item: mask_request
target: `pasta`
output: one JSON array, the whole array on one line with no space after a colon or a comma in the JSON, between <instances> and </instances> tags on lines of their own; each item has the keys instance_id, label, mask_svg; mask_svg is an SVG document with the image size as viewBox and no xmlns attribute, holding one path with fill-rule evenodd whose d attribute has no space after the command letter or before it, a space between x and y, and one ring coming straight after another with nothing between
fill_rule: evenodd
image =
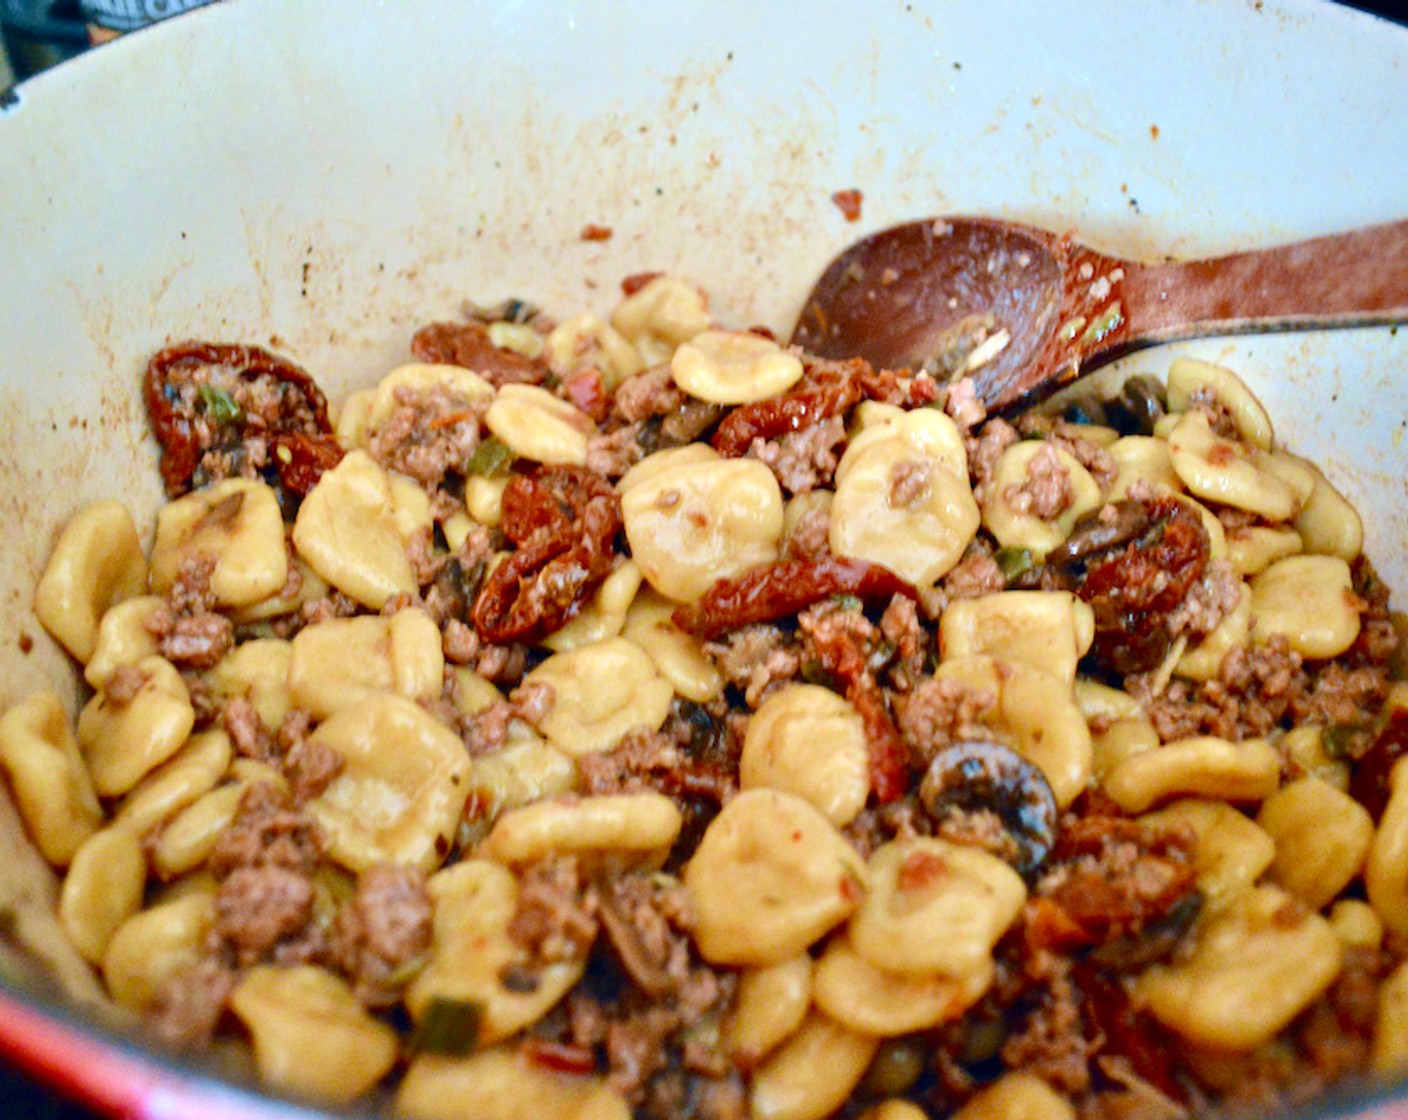
<instances>
[{"instance_id":1,"label":"pasta","mask_svg":"<svg viewBox=\"0 0 1408 1120\"><path fill-rule=\"evenodd\" d=\"M35 615L80 667L91 694L77 714L43 691L0 714L0 770L37 850L56 869L58 922L119 1007L141 1019L159 1046L234 1048L270 1091L331 1106L377 1102L410 1120L476 1115L710 1120L1165 1119L1303 1099L1404 1071L1408 1058L1408 688L1391 677L1396 634L1352 504L1319 469L1279 445L1268 412L1236 372L1185 356L1103 398L1080 388L1018 417L977 417L928 372L823 360L716 320L701 289L672 274L631 278L616 308L556 320L518 300L419 330L407 360L333 410L299 368L255 348L186 343L154 356L147 380L167 495L149 542L120 502L94 501L61 530L35 594Z\"/></svg>"}]
</instances>

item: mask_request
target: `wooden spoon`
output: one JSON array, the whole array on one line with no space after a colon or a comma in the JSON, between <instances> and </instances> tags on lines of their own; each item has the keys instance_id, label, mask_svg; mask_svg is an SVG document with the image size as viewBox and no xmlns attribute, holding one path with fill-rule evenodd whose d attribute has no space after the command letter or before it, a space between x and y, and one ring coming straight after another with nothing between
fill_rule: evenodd
<instances>
[{"instance_id":1,"label":"wooden spoon","mask_svg":"<svg viewBox=\"0 0 1408 1120\"><path fill-rule=\"evenodd\" d=\"M826 269L804 306L791 342L825 358L863 357L882 368L930 367L940 379L971 374L977 398L992 412L1036 401L1082 374L1135 349L1167 341L1213 335L1408 323L1408 220L1213 259L1146 263L1108 256L1065 234L988 218L953 217L910 222L869 235L837 257Z\"/></svg>"}]
</instances>

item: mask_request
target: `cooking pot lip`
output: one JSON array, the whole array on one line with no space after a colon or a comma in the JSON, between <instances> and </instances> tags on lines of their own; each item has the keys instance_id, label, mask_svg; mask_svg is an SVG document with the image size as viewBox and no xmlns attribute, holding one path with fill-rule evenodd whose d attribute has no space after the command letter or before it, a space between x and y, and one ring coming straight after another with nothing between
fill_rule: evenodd
<instances>
[{"instance_id":1,"label":"cooking pot lip","mask_svg":"<svg viewBox=\"0 0 1408 1120\"><path fill-rule=\"evenodd\" d=\"M239 1083L208 1068L198 1059L186 1059L149 1048L130 1035L106 1027L70 1003L38 993L17 991L0 979L0 1053L24 1073L85 1106L124 1120L328 1120L332 1114L305 1105L266 1095L253 1086Z\"/></svg>"},{"instance_id":2,"label":"cooking pot lip","mask_svg":"<svg viewBox=\"0 0 1408 1120\"><path fill-rule=\"evenodd\" d=\"M392 1115L391 1109L364 1105L334 1113L264 1094L256 1088L224 1078L200 1066L198 1060L182 1059L143 1047L130 1038L89 1020L70 1004L12 990L7 981L0 981L0 1051L28 1074L86 1106L122 1120L332 1120L352 1116L375 1117ZM1358 1086L1331 1093L1328 1097L1276 1113L1277 1120L1405 1120L1408 1081L1382 1086Z\"/></svg>"}]
</instances>

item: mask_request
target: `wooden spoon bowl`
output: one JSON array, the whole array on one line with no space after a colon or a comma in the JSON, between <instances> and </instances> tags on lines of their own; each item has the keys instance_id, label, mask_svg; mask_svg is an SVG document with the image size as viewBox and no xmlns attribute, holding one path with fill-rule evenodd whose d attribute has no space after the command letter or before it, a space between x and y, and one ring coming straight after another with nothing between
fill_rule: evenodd
<instances>
[{"instance_id":1,"label":"wooden spoon bowl","mask_svg":"<svg viewBox=\"0 0 1408 1120\"><path fill-rule=\"evenodd\" d=\"M807 299L790 341L815 354L835 358L861 356L884 368L928 368L942 380L971 375L977 397L992 412L1032 403L1087 372L1135 349L1167 341L1215 335L1408 323L1408 220L1228 256L1183 262L1139 262L1105 254L1068 235L990 218L952 217L909 222L872 234L846 250L829 265Z\"/></svg>"}]
</instances>

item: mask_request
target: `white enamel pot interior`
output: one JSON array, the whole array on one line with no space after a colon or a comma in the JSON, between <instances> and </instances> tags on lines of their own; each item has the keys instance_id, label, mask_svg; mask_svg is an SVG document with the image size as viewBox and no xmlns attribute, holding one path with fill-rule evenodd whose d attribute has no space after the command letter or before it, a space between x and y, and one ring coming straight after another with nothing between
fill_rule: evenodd
<instances>
[{"instance_id":1,"label":"white enamel pot interior","mask_svg":"<svg viewBox=\"0 0 1408 1120\"><path fill-rule=\"evenodd\" d=\"M146 357L166 342L190 337L268 344L312 370L334 401L405 358L412 329L463 304L521 295L557 313L611 307L627 274L665 268L701 282L723 321L788 331L812 278L841 246L871 229L920 215L982 213L1077 231L1099 247L1133 257L1209 255L1406 216L1408 202L1408 30L1320 0L1164 0L1159 4L1106 0L762 3L730 0L691 5L630 2L228 0L95 51L24 84L0 103L0 492L7 539L0 567L1 704L57 678L77 701L77 680L30 611L31 591L61 519L98 496L122 498L149 530L159 485L137 387ZM1408 332L1373 330L1202 341L1177 348L1236 367L1266 402L1285 445L1318 461L1366 515L1367 551L1394 586L1408 589L1408 498L1400 444L1408 419ZM175 1116L194 1099L213 1116L275 1115L269 1106L86 1032L97 988L47 916L54 886L0 796L0 903L20 941L55 970L79 1011L16 982L0 992L0 1044L15 1058L109 1110L135 1117ZM848 223L830 196L847 187L863 192L861 219ZM1165 372L1172 347L1127 358L1125 368ZM586 224L611 227L609 241L583 240Z\"/></svg>"}]
</instances>

